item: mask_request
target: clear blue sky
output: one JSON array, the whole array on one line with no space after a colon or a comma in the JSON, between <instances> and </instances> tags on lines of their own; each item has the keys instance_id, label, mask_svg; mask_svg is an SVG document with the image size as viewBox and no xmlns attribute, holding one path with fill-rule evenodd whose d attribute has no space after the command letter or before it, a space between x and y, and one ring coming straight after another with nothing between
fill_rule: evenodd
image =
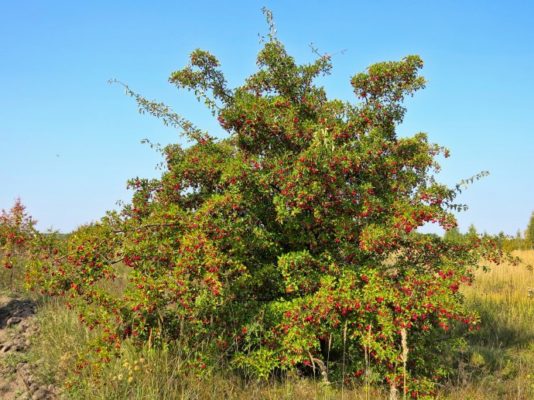
<instances>
[{"instance_id":1,"label":"clear blue sky","mask_svg":"<svg viewBox=\"0 0 534 400\"><path fill-rule=\"evenodd\" d=\"M216 123L189 94L178 91L166 81L170 73L186 64L188 53L199 46L219 56L230 83L236 86L255 69L255 57L259 49L258 34L267 32L260 7L269 6L275 16L279 37L300 62L312 59L308 44L313 43L323 52L335 53L333 74L323 81L331 97L353 99L348 78L374 62L398 59L411 53L423 56L428 87L408 102L408 116L399 131L403 136L425 130L433 141L448 147L453 156L444 162L440 180L451 185L484 169L492 174L471 187L459 200L471 208L458 216L463 231L473 222L480 231L514 233L525 228L534 206L534 124L534 2L530 1L286 1L56 1L0 0L0 208L8 208L19 195L43 228L53 227L67 232L84 223L99 219L109 209L117 208L116 201L130 198L124 184L129 177L158 177L159 155L139 142L144 137L163 144L178 141L178 134L150 117L137 114L135 105L118 86L107 85L107 79L118 78L149 98L163 100L204 128L219 131Z\"/></svg>"}]
</instances>

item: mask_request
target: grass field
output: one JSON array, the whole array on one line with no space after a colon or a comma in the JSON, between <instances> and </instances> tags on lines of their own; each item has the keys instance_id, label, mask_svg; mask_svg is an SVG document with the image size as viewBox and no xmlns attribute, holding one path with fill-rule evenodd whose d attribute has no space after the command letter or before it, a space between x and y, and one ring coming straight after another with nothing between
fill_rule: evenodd
<instances>
[{"instance_id":1,"label":"grass field","mask_svg":"<svg viewBox=\"0 0 534 400\"><path fill-rule=\"evenodd\" d=\"M65 398L80 399L304 399L372 399L387 398L386 393L363 387L350 387L326 386L317 381L291 376L282 381L264 383L243 381L228 373L207 374L204 378L190 375L181 361L188 356L181 353L179 348L149 349L137 350L125 347L123 357L112 362L96 376L93 371L86 370L80 378L73 372L79 345L91 340L91 333L80 326L75 316L66 310L63 305L54 300L43 303L39 315L40 335L35 338L30 359L39 360L41 380L63 386ZM522 251L514 253L524 262L516 266L506 264L492 267L489 272L477 271L475 284L464 289L468 306L478 311L482 318L482 328L468 338L469 345L456 363L458 370L453 379L440 386L437 398L473 400L491 399L500 400L512 399L529 400L534 398L534 270L534 251Z\"/></svg>"},{"instance_id":2,"label":"grass field","mask_svg":"<svg viewBox=\"0 0 534 400\"><path fill-rule=\"evenodd\" d=\"M478 399L534 399L534 250L514 252L523 262L517 266L509 265L494 266L489 272L478 271L475 284L464 291L470 307L478 311L482 319L482 329L470 338L470 357L463 373L460 377L465 383L464 388L454 390L457 398Z\"/></svg>"}]
</instances>

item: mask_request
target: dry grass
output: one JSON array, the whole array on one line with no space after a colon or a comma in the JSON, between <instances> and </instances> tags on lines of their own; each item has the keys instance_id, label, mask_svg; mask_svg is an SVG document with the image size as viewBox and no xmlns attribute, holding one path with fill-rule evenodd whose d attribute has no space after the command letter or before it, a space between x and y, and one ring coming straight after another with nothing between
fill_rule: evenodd
<instances>
[{"instance_id":1,"label":"dry grass","mask_svg":"<svg viewBox=\"0 0 534 400\"><path fill-rule=\"evenodd\" d=\"M534 250L524 250L513 252L523 262L518 265L504 264L491 267L488 272L477 271L475 283L472 287L465 288L464 292L468 305L480 313L482 320L481 330L471 337L468 358L465 363L461 363L461 370L456 387L450 389L450 398L479 399L534 399L534 272L532 267L534 263Z\"/></svg>"}]
</instances>

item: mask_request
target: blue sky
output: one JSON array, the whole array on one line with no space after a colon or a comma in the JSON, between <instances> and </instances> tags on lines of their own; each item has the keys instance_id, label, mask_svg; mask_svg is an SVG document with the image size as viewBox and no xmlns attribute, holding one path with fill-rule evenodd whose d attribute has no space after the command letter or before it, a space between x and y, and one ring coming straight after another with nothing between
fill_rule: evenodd
<instances>
[{"instance_id":1,"label":"blue sky","mask_svg":"<svg viewBox=\"0 0 534 400\"><path fill-rule=\"evenodd\" d=\"M166 82L170 73L186 64L188 54L196 48L207 49L219 57L231 85L239 85L255 68L255 57L259 49L258 35L267 30L260 8L265 5L274 12L279 37L299 62L311 60L310 42L322 51L335 54L333 74L323 81L331 98L353 99L349 78L374 62L399 59L408 54L418 54L425 60L424 74L429 86L407 102L408 114L398 134L409 135L423 130L433 141L450 148L452 157L442 163L441 181L451 184L487 169L492 175L476 183L458 199L471 208L458 216L461 231L473 223L480 231L514 233L525 228L534 206L534 140L532 120L534 113L534 2L524 1L265 1L88 1L0 1L0 208L8 208L19 195L42 229L52 227L67 232L84 223L97 220L118 201L130 199L124 183L131 177L156 177L162 172L154 169L161 157L139 141L144 138L164 144L179 141L178 134L151 117L139 115L132 100L118 87L106 83L111 78L120 79L145 96L169 103L174 109L210 131L220 132L215 120L187 93L179 91Z\"/></svg>"}]
</instances>

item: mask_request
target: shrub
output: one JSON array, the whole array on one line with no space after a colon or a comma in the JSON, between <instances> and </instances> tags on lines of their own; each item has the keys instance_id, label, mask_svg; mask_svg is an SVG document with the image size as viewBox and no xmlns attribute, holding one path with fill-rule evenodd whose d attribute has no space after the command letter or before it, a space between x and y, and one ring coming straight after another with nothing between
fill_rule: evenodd
<instances>
[{"instance_id":1,"label":"shrub","mask_svg":"<svg viewBox=\"0 0 534 400\"><path fill-rule=\"evenodd\" d=\"M79 229L45 256L33 257L28 277L31 286L47 294L64 296L86 325L102 333L80 363L110 361L125 341L153 347L178 340L190 354L188 367L201 373L208 365L228 364L245 373L263 377L293 369L319 374L326 380L389 384L393 399L399 390L418 398L432 393L434 382L448 373L446 360L467 329L477 328L479 317L465 310L459 287L472 281L472 273L480 258L498 262L502 254L490 239L471 235L460 243L418 233L417 228L427 223L438 224L447 230L457 226L452 211L462 207L453 202L458 190L435 182L438 155L448 156L447 150L429 142L425 133L400 138L395 132L405 113L403 99L426 85L419 72L424 62L417 56L409 56L399 61L378 63L350 79L358 103L328 99L325 90L313 81L331 70L331 57L323 54L309 64L298 65L271 29L257 60L259 70L234 89L229 89L216 57L204 50L194 50L186 67L171 74L169 82L194 92L210 109L228 134L223 140L209 135L162 103L151 102L125 86L127 93L135 98L140 109L179 129L191 143L187 148L173 143L162 150L167 165L160 179L133 179L128 183L134 191L132 202L119 212L111 212L99 222Z\"/></svg>"},{"instance_id":2,"label":"shrub","mask_svg":"<svg viewBox=\"0 0 534 400\"><path fill-rule=\"evenodd\" d=\"M0 214L0 264L2 268L2 287L14 290L24 274L24 260L28 253L30 247L30 243L35 233L34 226L36 222L28 214L20 199L17 199L10 210L2 210Z\"/></svg>"}]
</instances>

